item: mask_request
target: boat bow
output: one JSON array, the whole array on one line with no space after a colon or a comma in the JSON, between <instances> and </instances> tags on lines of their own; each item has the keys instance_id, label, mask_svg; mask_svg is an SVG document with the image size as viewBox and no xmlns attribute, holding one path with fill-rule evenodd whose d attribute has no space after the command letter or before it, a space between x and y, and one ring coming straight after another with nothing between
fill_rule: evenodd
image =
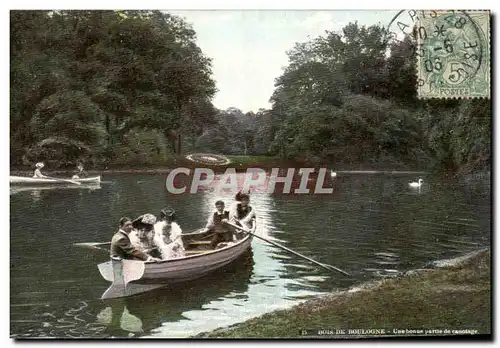
<instances>
[{"instance_id":1,"label":"boat bow","mask_svg":"<svg viewBox=\"0 0 500 348\"><path fill-rule=\"evenodd\" d=\"M131 289L129 289L128 284L133 281L140 279L143 275L145 270L145 264L143 261L125 260L118 258L112 258L112 260L98 265L99 270L102 276L107 280L112 282L111 286L106 291L101 298L106 299L128 296L132 295Z\"/></svg>"}]
</instances>

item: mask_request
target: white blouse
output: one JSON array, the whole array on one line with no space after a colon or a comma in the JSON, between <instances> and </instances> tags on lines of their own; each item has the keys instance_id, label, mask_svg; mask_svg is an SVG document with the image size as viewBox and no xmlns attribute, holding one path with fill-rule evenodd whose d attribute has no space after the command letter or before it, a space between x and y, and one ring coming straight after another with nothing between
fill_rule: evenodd
<instances>
[{"instance_id":1,"label":"white blouse","mask_svg":"<svg viewBox=\"0 0 500 348\"><path fill-rule=\"evenodd\" d=\"M235 222L235 221L239 221L243 226L247 228L251 228L251 221L256 218L255 210L252 207L245 217L241 218L243 219L238 219L237 207L241 202L236 201L232 204L230 208L229 217L230 221Z\"/></svg>"}]
</instances>

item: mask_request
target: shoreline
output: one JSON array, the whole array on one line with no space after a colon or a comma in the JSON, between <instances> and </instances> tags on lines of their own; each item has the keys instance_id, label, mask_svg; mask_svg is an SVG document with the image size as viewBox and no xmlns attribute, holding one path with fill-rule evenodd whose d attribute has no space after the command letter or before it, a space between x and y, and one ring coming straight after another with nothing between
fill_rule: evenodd
<instances>
[{"instance_id":1,"label":"shoreline","mask_svg":"<svg viewBox=\"0 0 500 348\"><path fill-rule=\"evenodd\" d=\"M106 169L101 171L97 170L90 170L86 172L90 175L117 174L164 174L169 173L174 169L179 167L173 167L171 168L131 169ZM363 170L338 170L336 174L346 174L353 175L360 174L383 175L409 175L413 174L416 175L420 174L421 175L428 174L428 172L422 171L385 171ZM201 167L203 166L195 166L191 167L183 166L193 170L197 168L205 168L212 169L215 173L223 172L228 168L235 168L237 172L244 172L248 169L257 168L261 168L267 170L274 168L286 169L289 167L256 167L252 166L244 167L235 167L227 166L212 168L209 166ZM30 176L34 171L12 169L9 175L22 176ZM50 172L50 175L72 175L74 172L61 170L55 170ZM317 167L309 166L298 166L294 167L297 171L300 168L328 168L328 166Z\"/></svg>"},{"instance_id":2,"label":"shoreline","mask_svg":"<svg viewBox=\"0 0 500 348\"><path fill-rule=\"evenodd\" d=\"M388 329L437 329L426 334L430 336L443 335L450 338L454 335L477 333L482 334L491 334L491 281L490 277L491 247L485 247L454 258L431 261L420 268L400 272L397 276L380 280L374 280L362 283L345 290L332 292L298 304L288 309L274 311L255 318L211 331L199 333L189 338L316 338L343 339L385 337L398 337L397 332L381 332L365 335L348 334L320 335L310 335L311 330L351 329L370 330L380 327ZM476 315L473 307L478 307L487 310L486 317L480 318L478 327L470 327L476 323L470 322L468 327L459 327L459 324ZM415 309L415 305L419 309L413 319L410 312ZM390 310L395 303L400 304L394 312ZM300 335L301 330L307 330L309 335ZM461 303L461 299L472 298L469 302ZM432 311L421 311L428 306ZM448 327L451 333L446 333L444 327ZM398 336L410 337L411 333ZM438 297L445 301L435 301ZM434 315L444 317L436 319ZM413 325L404 324L413 321ZM379 304L383 298L384 305ZM488 305L483 304L487 299ZM398 319L391 322L391 318ZM458 330L452 333L451 329ZM454 327L453 322L458 322Z\"/></svg>"},{"instance_id":3,"label":"shoreline","mask_svg":"<svg viewBox=\"0 0 500 348\"><path fill-rule=\"evenodd\" d=\"M181 167L190 169L203 168L207 168L212 170L217 173L223 172L228 168L235 168L237 172L241 171L245 171L250 168L260 168L264 169L281 168L326 168L341 174L423 174L431 173L425 168L418 169L391 163L344 163L322 162L314 162L303 160L284 159L276 156L230 155L225 155L230 161L229 163L218 165L202 162L193 161L183 156L175 157L161 163L155 164L104 164L93 167L87 167L86 171L90 174L137 173L169 173L172 169ZM76 168L70 167L64 167L52 168L50 163L46 163L44 171L53 175L65 175L74 173ZM30 166L16 165L10 167L10 175L31 175L35 169Z\"/></svg>"},{"instance_id":4,"label":"shoreline","mask_svg":"<svg viewBox=\"0 0 500 348\"><path fill-rule=\"evenodd\" d=\"M314 167L312 164L295 161L286 161L276 157L256 156L227 156L230 160L229 164L217 165L193 161L183 157L175 158L169 161L156 165L114 165L94 167L86 170L87 173L95 175L122 173L129 174L159 174L168 173L176 168L187 168L193 170L197 168L205 168L213 170L216 173L223 172L228 168L234 168L238 171L245 171L250 168L257 168L268 169L295 166L295 168L308 167ZM12 166L10 169L10 175L31 175L35 169L24 166ZM51 175L66 175L75 173L75 169L65 169L57 168L51 171L47 165L43 170Z\"/></svg>"}]
</instances>

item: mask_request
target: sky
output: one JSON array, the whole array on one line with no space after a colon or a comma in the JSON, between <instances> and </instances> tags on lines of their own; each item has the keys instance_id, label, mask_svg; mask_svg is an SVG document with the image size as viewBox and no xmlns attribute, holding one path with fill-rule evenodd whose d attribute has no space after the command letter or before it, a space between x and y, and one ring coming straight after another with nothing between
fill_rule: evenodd
<instances>
[{"instance_id":1,"label":"sky","mask_svg":"<svg viewBox=\"0 0 500 348\"><path fill-rule=\"evenodd\" d=\"M270 107L269 99L273 93L275 79L281 75L283 69L288 63L286 51L292 49L295 42L303 42L324 34L325 30L339 31L350 22L358 21L360 25L382 24L387 27L397 11L336 10L318 11L291 10L287 11L274 10L250 10L182 11L166 11L181 17L191 24L197 33L197 44L208 57L212 58L212 71L219 90L212 103L220 110L235 106L245 112Z\"/></svg>"}]
</instances>

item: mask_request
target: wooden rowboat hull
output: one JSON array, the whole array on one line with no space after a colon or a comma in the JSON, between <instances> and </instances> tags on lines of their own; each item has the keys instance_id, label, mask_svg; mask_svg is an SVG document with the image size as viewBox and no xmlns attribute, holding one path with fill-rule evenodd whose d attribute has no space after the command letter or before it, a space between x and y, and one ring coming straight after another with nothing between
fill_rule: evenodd
<instances>
[{"instance_id":1,"label":"wooden rowboat hull","mask_svg":"<svg viewBox=\"0 0 500 348\"><path fill-rule=\"evenodd\" d=\"M251 247L252 235L246 235L245 237L234 244L218 249L181 258L156 262L147 262L131 260L112 260L98 265L98 269L105 280L112 282L110 288L102 295L101 299L106 299L129 296L162 287L166 285L194 280L223 267L229 264L237 259Z\"/></svg>"},{"instance_id":2,"label":"wooden rowboat hull","mask_svg":"<svg viewBox=\"0 0 500 348\"><path fill-rule=\"evenodd\" d=\"M52 185L63 184L68 185L68 180L78 182L82 184L96 184L101 182L101 178L100 176L85 178L74 179L68 178L55 179L41 178L26 177L14 176L10 176L10 185Z\"/></svg>"}]
</instances>

